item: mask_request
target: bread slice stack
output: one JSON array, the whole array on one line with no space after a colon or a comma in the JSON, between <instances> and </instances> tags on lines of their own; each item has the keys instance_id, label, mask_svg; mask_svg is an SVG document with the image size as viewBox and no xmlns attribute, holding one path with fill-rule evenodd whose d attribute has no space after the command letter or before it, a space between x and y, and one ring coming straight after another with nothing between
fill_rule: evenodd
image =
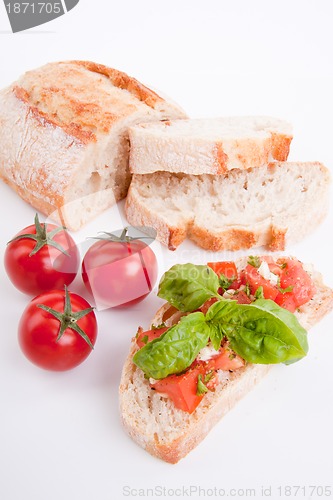
<instances>
[{"instance_id":1,"label":"bread slice stack","mask_svg":"<svg viewBox=\"0 0 333 500\"><path fill-rule=\"evenodd\" d=\"M328 207L330 177L327 168L319 162L287 162L292 135L291 125L283 121L267 116L169 120L158 123L148 123L130 127L130 170L133 176L126 202L126 215L130 224L151 227L156 230L158 239L173 251L188 237L202 248L215 251L244 249L253 247L264 246L271 250L284 250L287 244L295 243L316 228L326 215Z\"/></svg>"},{"instance_id":2,"label":"bread slice stack","mask_svg":"<svg viewBox=\"0 0 333 500\"><path fill-rule=\"evenodd\" d=\"M0 176L26 201L45 214L61 222L70 229L77 230L107 208L126 196L131 176L128 167L129 148L128 127L139 123L174 118L186 118L185 113L176 105L166 100L133 78L118 70L88 61L66 61L49 64L28 72L7 88L0 91Z\"/></svg>"}]
</instances>

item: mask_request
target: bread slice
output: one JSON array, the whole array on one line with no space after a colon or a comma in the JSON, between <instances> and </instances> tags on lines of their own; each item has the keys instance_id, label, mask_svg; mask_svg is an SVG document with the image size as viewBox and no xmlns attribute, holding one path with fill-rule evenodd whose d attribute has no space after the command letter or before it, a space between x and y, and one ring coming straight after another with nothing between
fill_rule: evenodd
<instances>
[{"instance_id":1,"label":"bread slice","mask_svg":"<svg viewBox=\"0 0 333 500\"><path fill-rule=\"evenodd\" d=\"M193 175L206 174L223 174L233 168L245 169L264 165L273 160L284 161L288 158L290 143L292 139L292 129L289 123L275 118L262 116L247 116L243 117L231 117L166 121L158 123L141 124L130 129L130 168L133 173L145 174L157 171L179 172Z\"/></svg>"},{"instance_id":2,"label":"bread slice","mask_svg":"<svg viewBox=\"0 0 333 500\"><path fill-rule=\"evenodd\" d=\"M328 207L330 178L328 169L318 162L299 163L277 162L258 168L244 170L234 169L224 176L175 174L164 172L142 175L134 174L126 202L126 215L130 224L151 227L156 230L158 240L171 249L176 249L187 236L204 249L215 251L244 249L263 245L272 250L283 250L287 244L296 242L316 228L326 215Z\"/></svg>"},{"instance_id":3,"label":"bread slice","mask_svg":"<svg viewBox=\"0 0 333 500\"><path fill-rule=\"evenodd\" d=\"M95 63L82 61L68 61L48 64L25 74L16 82L0 92L0 176L26 201L42 212L60 221L71 229L76 230L111 205L126 196L130 180L128 165L129 150L128 127L144 121L156 121L171 118L181 118L187 116L179 107L167 101L133 78L119 71Z\"/></svg>"},{"instance_id":4,"label":"bread slice","mask_svg":"<svg viewBox=\"0 0 333 500\"><path fill-rule=\"evenodd\" d=\"M130 436L142 447L151 454L167 462L175 463L185 456L202 441L212 428L232 407L256 385L270 369L272 365L248 365L234 372L220 371L220 383L214 392L208 392L194 412L190 414L176 408L170 399L164 398L158 393L152 390L142 371L132 363L133 356L138 348L133 337L129 354L124 365L120 385L120 409L123 425ZM307 329L315 325L326 314L333 309L333 290L324 285L320 274L311 270L312 278L316 284L317 292L310 302L302 306L296 314L301 324ZM169 327L174 322L173 313L174 309L166 303L158 312L152 323L156 325L165 320Z\"/></svg>"}]
</instances>

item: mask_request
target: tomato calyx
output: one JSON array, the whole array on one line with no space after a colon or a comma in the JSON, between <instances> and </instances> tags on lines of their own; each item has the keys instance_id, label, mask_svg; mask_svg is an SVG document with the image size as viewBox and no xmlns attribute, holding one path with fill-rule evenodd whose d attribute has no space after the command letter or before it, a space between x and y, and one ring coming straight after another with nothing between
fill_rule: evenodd
<instances>
[{"instance_id":1,"label":"tomato calyx","mask_svg":"<svg viewBox=\"0 0 333 500\"><path fill-rule=\"evenodd\" d=\"M105 241L117 242L122 243L129 243L133 241L146 239L150 239L151 241L151 237L147 236L141 236L137 237L131 236L128 233L128 227L125 227L121 233L119 237L113 233L107 232L99 232L98 234L104 235L106 236L101 236L91 237L91 239L95 239Z\"/></svg>"},{"instance_id":2,"label":"tomato calyx","mask_svg":"<svg viewBox=\"0 0 333 500\"><path fill-rule=\"evenodd\" d=\"M47 223L40 223L39 218L37 212L34 219L36 234L31 233L27 233L19 235L15 237L6 244L26 238L36 241L36 245L30 253L29 256L31 256L35 254L42 248L46 245L54 247L66 255L69 256L68 252L57 242L53 240L54 236L65 229L63 226L59 226L51 231L47 232Z\"/></svg>"},{"instance_id":3,"label":"tomato calyx","mask_svg":"<svg viewBox=\"0 0 333 500\"><path fill-rule=\"evenodd\" d=\"M73 330L81 336L87 343L91 349L94 349L93 345L90 340L88 336L81 328L77 323L80 319L94 310L94 308L90 307L77 312L73 312L69 293L67 288L65 285L65 300L64 309L63 313L43 304L37 304L37 308L38 307L44 310L52 315L59 320L60 324L59 332L56 341L57 342L59 341L67 328L69 328Z\"/></svg>"}]
</instances>

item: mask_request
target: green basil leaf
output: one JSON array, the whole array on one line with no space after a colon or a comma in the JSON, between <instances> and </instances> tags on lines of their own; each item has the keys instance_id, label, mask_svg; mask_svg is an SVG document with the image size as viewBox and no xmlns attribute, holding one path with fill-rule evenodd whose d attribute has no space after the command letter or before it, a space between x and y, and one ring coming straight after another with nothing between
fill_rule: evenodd
<instances>
[{"instance_id":1,"label":"green basil leaf","mask_svg":"<svg viewBox=\"0 0 333 500\"><path fill-rule=\"evenodd\" d=\"M210 330L210 339L213 347L217 352L221 346L221 342L224 335L223 329L219 323L214 323L212 320L209 324Z\"/></svg>"},{"instance_id":2,"label":"green basil leaf","mask_svg":"<svg viewBox=\"0 0 333 500\"><path fill-rule=\"evenodd\" d=\"M235 276L229 279L229 278L222 273L219 276L219 283L220 287L224 289L224 290L228 290L232 284L236 279L236 277Z\"/></svg>"},{"instance_id":3,"label":"green basil leaf","mask_svg":"<svg viewBox=\"0 0 333 500\"><path fill-rule=\"evenodd\" d=\"M185 312L189 312L194 311L203 305L205 301L213 297L220 297L217 292L219 285L219 279L216 273L210 267L202 265L186 264L177 264L170 268L162 277L159 286L158 296L166 300L180 311Z\"/></svg>"},{"instance_id":4,"label":"green basil leaf","mask_svg":"<svg viewBox=\"0 0 333 500\"><path fill-rule=\"evenodd\" d=\"M249 256L248 259L247 263L252 266L256 268L259 268L261 264L261 260L259 256Z\"/></svg>"},{"instance_id":5,"label":"green basil leaf","mask_svg":"<svg viewBox=\"0 0 333 500\"><path fill-rule=\"evenodd\" d=\"M169 329L161 336L153 340L137 351L133 358L133 362L142 369L146 376L156 379L161 379L166 377L171 374L180 373L190 366L200 351L208 342L210 331L209 327L206 322L204 314L200 312L195 312L181 318L179 323Z\"/></svg>"},{"instance_id":6,"label":"green basil leaf","mask_svg":"<svg viewBox=\"0 0 333 500\"><path fill-rule=\"evenodd\" d=\"M219 301L212 305L207 312L206 318L209 323L219 326L230 342L230 347L245 360L251 363L264 364L278 363L282 362L287 364L295 362L305 356L308 350L307 337L307 332L299 323L295 315L279 306L271 300L260 299L249 305L239 304L235 301Z\"/></svg>"},{"instance_id":7,"label":"green basil leaf","mask_svg":"<svg viewBox=\"0 0 333 500\"><path fill-rule=\"evenodd\" d=\"M205 384L202 380L202 377L200 373L198 376L197 390L195 394L199 396L204 394L208 392L208 389Z\"/></svg>"},{"instance_id":8,"label":"green basil leaf","mask_svg":"<svg viewBox=\"0 0 333 500\"><path fill-rule=\"evenodd\" d=\"M254 297L255 295L255 299L263 299L264 297L263 287L261 286L259 286L256 291Z\"/></svg>"},{"instance_id":9,"label":"green basil leaf","mask_svg":"<svg viewBox=\"0 0 333 500\"><path fill-rule=\"evenodd\" d=\"M262 309L269 312L285 324L292 332L295 339L295 346L298 343L301 349L304 353L302 357L306 355L308 351L308 347L307 332L300 324L295 315L286 309L281 307L272 300L263 300L261 299L256 301L253 305Z\"/></svg>"},{"instance_id":10,"label":"green basil leaf","mask_svg":"<svg viewBox=\"0 0 333 500\"><path fill-rule=\"evenodd\" d=\"M294 287L295 286L290 285L292 286L287 286L289 287L285 288L278 287L279 292L283 294L286 293L292 292Z\"/></svg>"}]
</instances>

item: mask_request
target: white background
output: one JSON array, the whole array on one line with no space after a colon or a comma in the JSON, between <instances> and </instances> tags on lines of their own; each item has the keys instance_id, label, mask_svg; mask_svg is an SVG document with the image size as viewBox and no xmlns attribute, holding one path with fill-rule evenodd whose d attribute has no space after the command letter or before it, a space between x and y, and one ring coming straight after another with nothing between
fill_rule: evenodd
<instances>
[{"instance_id":1,"label":"white background","mask_svg":"<svg viewBox=\"0 0 333 500\"><path fill-rule=\"evenodd\" d=\"M95 350L84 364L72 371L61 373L44 372L28 362L19 351L16 334L19 317L29 299L12 287L0 263L1 340L0 345L0 498L4 500L108 500L139 496L141 488L165 487L171 491L146 491L146 498L158 498L158 494L180 495L176 488L202 487L202 491L186 490L194 499L212 495L214 489L242 489L236 497L251 497L247 488L255 488L256 498L262 498L262 487L272 486L271 498L288 498L277 489L279 485L304 486L295 498L310 498L310 486L333 485L332 315L327 317L310 333L310 353L304 361L289 367L277 366L257 388L238 404L210 434L202 444L177 465L169 465L150 456L129 439L120 426L117 393L121 369L131 338L139 324L146 327L160 302L155 291L143 303L125 312L111 310L98 312L99 336ZM88 59L120 69L171 96L193 117L226 115L263 114L281 117L293 122L294 132L290 160L322 160L332 171L333 61L332 0L282 0L278 1L258 0L152 1L80 0L78 6L59 19L24 33L12 34L3 4L0 4L0 87L9 84L25 71L51 61L71 59ZM331 249L332 209L329 216L318 230L288 252L316 265L329 285L333 286ZM31 223L35 212L1 182L0 187L0 253L1 263L6 242L20 229ZM173 254L155 244L161 272L177 261L203 262L222 255L209 255L187 242ZM97 231L119 229L123 220L123 208L121 204L97 219L74 237L79 244ZM71 290L84 292L78 278ZM311 498L322 498L319 488Z\"/></svg>"}]
</instances>

